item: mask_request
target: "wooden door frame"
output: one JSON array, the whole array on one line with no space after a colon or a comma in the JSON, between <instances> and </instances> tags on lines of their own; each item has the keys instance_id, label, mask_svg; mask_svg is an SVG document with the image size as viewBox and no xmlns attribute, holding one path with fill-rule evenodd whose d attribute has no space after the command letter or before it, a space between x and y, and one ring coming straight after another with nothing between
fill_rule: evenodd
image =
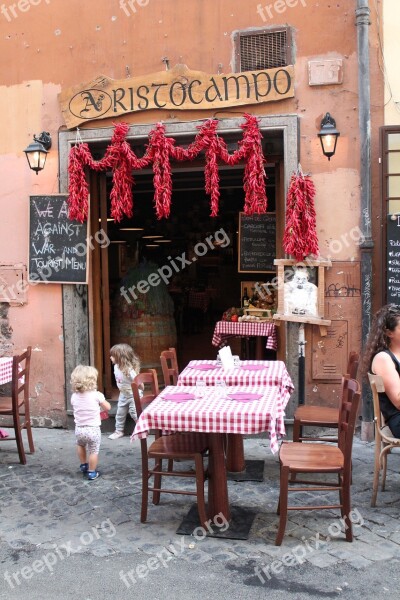
<instances>
[{"instance_id":1,"label":"wooden door frame","mask_svg":"<svg viewBox=\"0 0 400 600\"><path fill-rule=\"evenodd\" d=\"M89 282L88 290L89 312L89 338L92 351L92 363L99 371L98 384L98 389L104 393L107 399L112 397L112 384L111 365L109 356L110 344L110 309L108 263L108 244L100 245L93 242L93 248L89 254ZM106 173L90 172L90 181L91 200L90 205L90 231L96 231L100 228L102 234L101 239L107 240L107 202Z\"/></svg>"}]
</instances>

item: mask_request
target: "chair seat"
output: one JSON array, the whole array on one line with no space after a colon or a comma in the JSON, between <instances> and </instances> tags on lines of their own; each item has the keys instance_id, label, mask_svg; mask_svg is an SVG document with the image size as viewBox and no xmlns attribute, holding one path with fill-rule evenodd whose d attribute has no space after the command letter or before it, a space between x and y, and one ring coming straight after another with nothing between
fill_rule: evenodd
<instances>
[{"instance_id":1,"label":"chair seat","mask_svg":"<svg viewBox=\"0 0 400 600\"><path fill-rule=\"evenodd\" d=\"M170 458L173 456L177 458L193 458L195 454L204 454L208 449L208 439L206 435L199 433L192 433L184 434L176 433L176 434L161 436L152 443L148 450L148 456L156 458Z\"/></svg>"},{"instance_id":2,"label":"chair seat","mask_svg":"<svg viewBox=\"0 0 400 600\"><path fill-rule=\"evenodd\" d=\"M320 406L302 405L295 410L294 419L296 420L300 419L303 426L304 425L324 426L338 427L339 413L338 408L332 408Z\"/></svg>"},{"instance_id":3,"label":"chair seat","mask_svg":"<svg viewBox=\"0 0 400 600\"><path fill-rule=\"evenodd\" d=\"M397 438L393 436L393 434L390 429L387 425L381 428L381 435L385 443L395 444L396 445L400 445L400 438Z\"/></svg>"},{"instance_id":4,"label":"chair seat","mask_svg":"<svg viewBox=\"0 0 400 600\"><path fill-rule=\"evenodd\" d=\"M338 447L325 444L296 442L290 443L283 443L281 447L279 456L282 467L288 467L290 471L303 472L337 472L342 470L344 466L344 457L342 452Z\"/></svg>"}]
</instances>

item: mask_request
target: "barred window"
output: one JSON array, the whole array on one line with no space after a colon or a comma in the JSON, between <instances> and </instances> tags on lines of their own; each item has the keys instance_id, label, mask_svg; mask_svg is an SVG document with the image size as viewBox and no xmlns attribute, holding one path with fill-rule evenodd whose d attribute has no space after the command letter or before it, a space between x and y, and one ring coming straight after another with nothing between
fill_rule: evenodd
<instances>
[{"instance_id":1,"label":"barred window","mask_svg":"<svg viewBox=\"0 0 400 600\"><path fill-rule=\"evenodd\" d=\"M239 72L268 69L282 67L293 64L292 57L290 28L280 28L266 31L254 32L238 32L235 37L235 71Z\"/></svg>"}]
</instances>

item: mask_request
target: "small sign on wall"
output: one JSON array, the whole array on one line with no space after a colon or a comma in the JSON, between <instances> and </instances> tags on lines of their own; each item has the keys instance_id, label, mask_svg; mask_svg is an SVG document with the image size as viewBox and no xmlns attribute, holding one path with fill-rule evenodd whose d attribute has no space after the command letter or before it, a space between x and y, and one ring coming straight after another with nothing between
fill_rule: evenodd
<instances>
[{"instance_id":1,"label":"small sign on wall","mask_svg":"<svg viewBox=\"0 0 400 600\"><path fill-rule=\"evenodd\" d=\"M27 301L27 296L26 292L29 285L27 281L27 272L26 265L21 264L9 265L0 265L0 301L12 305L24 305Z\"/></svg>"}]
</instances>

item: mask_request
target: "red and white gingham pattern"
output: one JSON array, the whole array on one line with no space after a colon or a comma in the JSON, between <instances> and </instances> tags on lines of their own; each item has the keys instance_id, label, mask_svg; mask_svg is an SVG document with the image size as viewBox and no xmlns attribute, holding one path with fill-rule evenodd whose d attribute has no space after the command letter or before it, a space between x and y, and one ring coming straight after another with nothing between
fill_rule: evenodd
<instances>
[{"instance_id":1,"label":"red and white gingham pattern","mask_svg":"<svg viewBox=\"0 0 400 600\"><path fill-rule=\"evenodd\" d=\"M212 345L219 346L230 337L235 336L260 336L267 337L266 348L276 350L277 348L277 343L276 324L269 322L244 321L240 322L220 321L216 323L212 341Z\"/></svg>"},{"instance_id":2,"label":"red and white gingham pattern","mask_svg":"<svg viewBox=\"0 0 400 600\"><path fill-rule=\"evenodd\" d=\"M145 410L138 419L134 432L131 437L131 441L146 437L152 429L161 429L165 431L183 431L217 433L253 434L268 431L270 436L270 448L274 454L278 449L277 435L285 435L284 418L284 411L292 390L281 384L268 386L232 386L227 391L212 386L201 389L204 396L198 397L199 390L192 386L168 386ZM241 392L245 391L262 394L261 399L246 403L227 399L227 393ZM162 399L162 395L183 391L192 392L195 396L194 400L178 403Z\"/></svg>"},{"instance_id":3,"label":"red and white gingham pattern","mask_svg":"<svg viewBox=\"0 0 400 600\"><path fill-rule=\"evenodd\" d=\"M5 384L12 381L12 373L13 357L3 357L1 358L0 359L0 385Z\"/></svg>"},{"instance_id":4,"label":"red and white gingham pattern","mask_svg":"<svg viewBox=\"0 0 400 600\"><path fill-rule=\"evenodd\" d=\"M197 367L203 364L210 364L217 365L217 361L199 360L193 360L188 365L179 375L177 385L195 385L198 379L205 381L207 385L215 385L216 381L223 379L227 385L282 385L292 391L293 385L285 364L283 361L259 361L255 360L241 361L240 366L230 369L224 369L221 367L211 370L203 370ZM241 367L249 365L261 365L265 368L261 370L247 370Z\"/></svg>"}]
</instances>

